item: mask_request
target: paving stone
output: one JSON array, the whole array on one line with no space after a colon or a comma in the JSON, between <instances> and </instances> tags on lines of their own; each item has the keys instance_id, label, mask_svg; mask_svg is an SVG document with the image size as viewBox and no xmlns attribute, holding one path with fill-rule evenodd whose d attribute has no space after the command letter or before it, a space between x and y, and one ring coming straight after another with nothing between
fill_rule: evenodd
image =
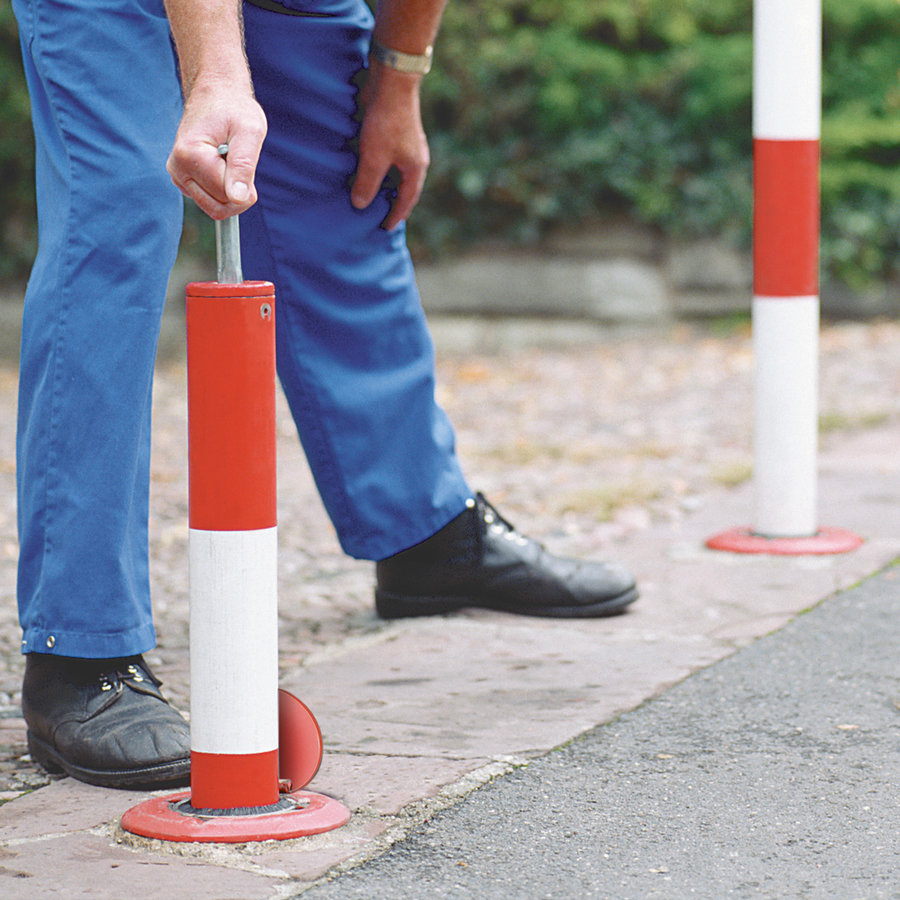
<instances>
[{"instance_id":1,"label":"paving stone","mask_svg":"<svg viewBox=\"0 0 900 900\"><path fill-rule=\"evenodd\" d=\"M433 797L446 785L454 783L465 775L490 763L488 758L449 759L441 757L417 757L399 754L386 756L371 753L350 755L330 748L324 755L322 766L310 788L340 799L353 810L363 809L383 815L395 815L412 802Z\"/></svg>"},{"instance_id":2,"label":"paving stone","mask_svg":"<svg viewBox=\"0 0 900 900\"><path fill-rule=\"evenodd\" d=\"M144 900L170 900L186 897L196 900L264 900L271 897L275 886L271 877L233 868L215 865L209 858L186 858L173 855L136 853L116 844L112 838L84 833L31 841L0 849L0 895L7 900L34 900L47 897L75 898L89 897L93 900L120 900L136 896Z\"/></svg>"},{"instance_id":3,"label":"paving stone","mask_svg":"<svg viewBox=\"0 0 900 900\"><path fill-rule=\"evenodd\" d=\"M673 683L696 666L716 659L724 651L703 640L663 640L638 634L634 641L623 641L617 633L619 624L605 620L522 624L509 616L487 614L475 617L405 623L390 630L380 643L370 645L364 654L352 652L306 668L303 680L304 699L319 715L327 750L458 759L532 754L548 750L653 692L656 685Z\"/></svg>"},{"instance_id":4,"label":"paving stone","mask_svg":"<svg viewBox=\"0 0 900 900\"><path fill-rule=\"evenodd\" d=\"M311 882L322 877L334 866L360 854L371 848L373 841L387 830L391 823L387 820L374 820L358 817L340 829L325 834L281 842L269 842L254 846L250 852L257 863L273 874L280 871L293 882Z\"/></svg>"},{"instance_id":5,"label":"paving stone","mask_svg":"<svg viewBox=\"0 0 900 900\"><path fill-rule=\"evenodd\" d=\"M110 790L81 783L69 777L54 781L41 789L23 795L14 801L0 806L0 833L4 842L36 838L48 835L81 832L118 820L125 811L148 797L146 792Z\"/></svg>"}]
</instances>

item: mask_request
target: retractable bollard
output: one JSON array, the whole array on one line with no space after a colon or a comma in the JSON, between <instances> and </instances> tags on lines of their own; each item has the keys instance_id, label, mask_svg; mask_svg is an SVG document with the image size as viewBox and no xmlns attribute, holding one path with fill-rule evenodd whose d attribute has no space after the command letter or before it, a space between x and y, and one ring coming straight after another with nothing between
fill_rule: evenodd
<instances>
[{"instance_id":1,"label":"retractable bollard","mask_svg":"<svg viewBox=\"0 0 900 900\"><path fill-rule=\"evenodd\" d=\"M271 283L242 281L237 217L217 224L218 282L188 284L187 303L190 537L191 791L151 798L128 811L122 819L123 829L143 836L175 841L228 843L290 838L329 831L346 823L351 813L335 799L302 790L318 769L322 753L321 733L313 716L299 700L277 687L277 540L276 523L274 287Z\"/></svg>"},{"instance_id":2,"label":"retractable bollard","mask_svg":"<svg viewBox=\"0 0 900 900\"><path fill-rule=\"evenodd\" d=\"M754 464L755 518L752 527L733 528L707 540L709 548L734 552L791 555L841 553L860 546L860 537L843 529L819 526L817 519L818 335L819 168L821 37L821 0L754 0L753 135L754 161L753 282L753 337L755 361Z\"/></svg>"}]
</instances>

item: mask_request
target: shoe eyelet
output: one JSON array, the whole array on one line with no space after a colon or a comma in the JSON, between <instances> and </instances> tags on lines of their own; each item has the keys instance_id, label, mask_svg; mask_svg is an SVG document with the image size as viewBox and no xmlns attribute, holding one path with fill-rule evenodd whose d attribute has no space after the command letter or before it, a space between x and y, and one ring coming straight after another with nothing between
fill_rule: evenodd
<instances>
[{"instance_id":1,"label":"shoe eyelet","mask_svg":"<svg viewBox=\"0 0 900 900\"><path fill-rule=\"evenodd\" d=\"M136 682L143 682L144 679L139 670L133 665L128 665L128 671L132 678Z\"/></svg>"}]
</instances>

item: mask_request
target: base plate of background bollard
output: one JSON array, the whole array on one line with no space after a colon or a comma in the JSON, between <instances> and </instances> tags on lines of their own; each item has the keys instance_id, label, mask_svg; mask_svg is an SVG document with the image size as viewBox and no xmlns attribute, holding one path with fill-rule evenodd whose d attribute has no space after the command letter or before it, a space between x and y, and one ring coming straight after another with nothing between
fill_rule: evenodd
<instances>
[{"instance_id":1,"label":"base plate of background bollard","mask_svg":"<svg viewBox=\"0 0 900 900\"><path fill-rule=\"evenodd\" d=\"M715 550L752 554L791 555L822 555L849 552L859 547L863 542L862 538L847 530L836 528L820 528L814 535L797 537L771 537L753 532L751 528L733 528L709 538L706 542L706 546Z\"/></svg>"}]
</instances>

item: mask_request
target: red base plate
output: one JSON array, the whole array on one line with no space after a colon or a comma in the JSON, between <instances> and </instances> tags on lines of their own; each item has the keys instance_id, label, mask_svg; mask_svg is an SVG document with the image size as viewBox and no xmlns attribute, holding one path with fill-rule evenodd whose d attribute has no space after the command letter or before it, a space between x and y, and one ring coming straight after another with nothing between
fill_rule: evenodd
<instances>
[{"instance_id":1,"label":"red base plate","mask_svg":"<svg viewBox=\"0 0 900 900\"><path fill-rule=\"evenodd\" d=\"M843 553L856 549L863 543L863 539L849 531L835 528L820 528L815 535L807 537L768 537L754 533L750 528L734 528L711 537L705 542L710 549L752 554L793 555L832 554Z\"/></svg>"},{"instance_id":2,"label":"red base plate","mask_svg":"<svg viewBox=\"0 0 900 900\"><path fill-rule=\"evenodd\" d=\"M120 822L126 831L146 837L178 842L239 843L268 840L282 840L326 832L344 825L350 818L350 811L338 801L318 793L299 791L281 796L294 802L296 808L278 812L248 815L229 815L199 816L179 811L178 804L190 798L190 792L186 791L167 796L150 798L127 811Z\"/></svg>"}]
</instances>

